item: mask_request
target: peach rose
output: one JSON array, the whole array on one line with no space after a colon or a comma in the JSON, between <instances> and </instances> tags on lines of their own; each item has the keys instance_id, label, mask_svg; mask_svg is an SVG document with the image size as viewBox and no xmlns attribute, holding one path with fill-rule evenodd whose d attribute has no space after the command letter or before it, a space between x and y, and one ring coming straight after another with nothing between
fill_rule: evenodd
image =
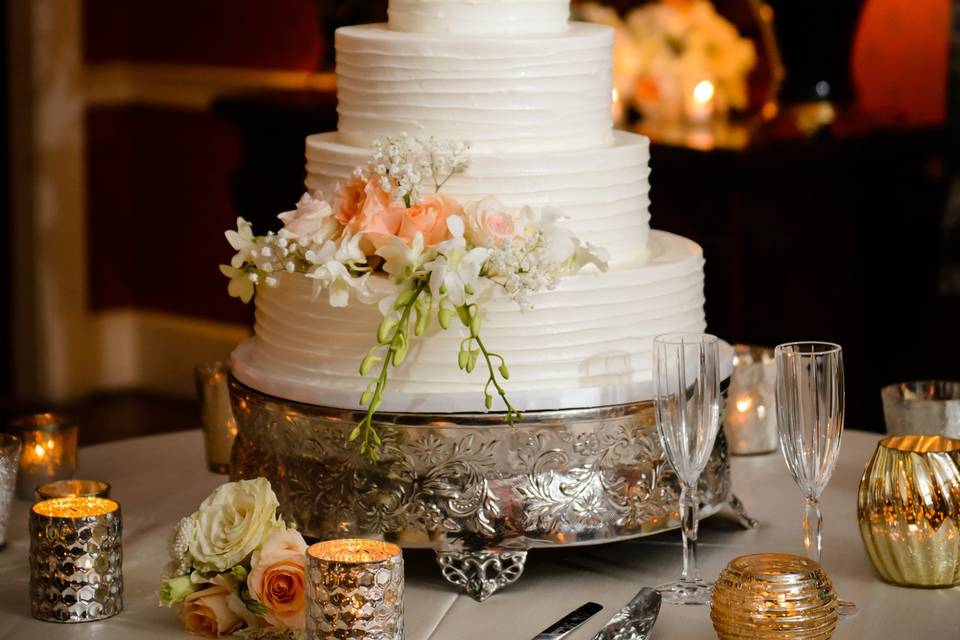
<instances>
[{"instance_id":1,"label":"peach rose","mask_svg":"<svg viewBox=\"0 0 960 640\"><path fill-rule=\"evenodd\" d=\"M179 611L180 616L189 634L212 638L216 638L233 633L244 624L244 620L231 609L229 602L231 591L225 586L225 582L220 581L201 590L192 593L186 597Z\"/></svg>"},{"instance_id":2,"label":"peach rose","mask_svg":"<svg viewBox=\"0 0 960 640\"><path fill-rule=\"evenodd\" d=\"M453 199L442 194L436 193L425 197L422 202L402 211L399 228L395 235L406 240L413 240L417 233L422 233L425 246L433 246L445 240L449 234L447 223L448 217L462 214L462 208L458 202Z\"/></svg>"},{"instance_id":3,"label":"peach rose","mask_svg":"<svg viewBox=\"0 0 960 640\"><path fill-rule=\"evenodd\" d=\"M263 614L264 620L269 624L280 629L299 629L305 626L305 583L304 570L306 545L300 533L295 530L289 529L275 532L252 557L251 570L247 578L247 585L251 595L267 608L267 613Z\"/></svg>"},{"instance_id":4,"label":"peach rose","mask_svg":"<svg viewBox=\"0 0 960 640\"><path fill-rule=\"evenodd\" d=\"M401 214L404 208L400 203L395 201L392 194L381 189L378 184L355 175L338 193L338 204L336 216L339 222L345 226L345 231L352 236L362 235L378 246L385 238L395 235L400 228ZM368 243L363 249L367 255L373 252Z\"/></svg>"},{"instance_id":5,"label":"peach rose","mask_svg":"<svg viewBox=\"0 0 960 640\"><path fill-rule=\"evenodd\" d=\"M516 227L513 216L500 201L493 197L488 197L478 202L469 204L466 209L467 228L466 233L467 239L477 246L490 247L498 246L511 239L516 234Z\"/></svg>"}]
</instances>

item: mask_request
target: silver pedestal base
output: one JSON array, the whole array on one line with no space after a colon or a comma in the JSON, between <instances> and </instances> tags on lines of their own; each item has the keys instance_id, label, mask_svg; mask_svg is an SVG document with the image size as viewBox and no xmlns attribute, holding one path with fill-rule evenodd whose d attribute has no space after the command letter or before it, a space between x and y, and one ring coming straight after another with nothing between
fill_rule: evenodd
<instances>
[{"instance_id":1,"label":"silver pedestal base","mask_svg":"<svg viewBox=\"0 0 960 640\"><path fill-rule=\"evenodd\" d=\"M322 539L350 536L377 537L410 548L434 548L446 579L481 600L520 577L527 549L545 546L597 544L657 533L678 527L678 483L662 452L651 402L584 409L529 412L516 428L504 424L500 414L380 414L376 423L383 441L381 461L372 464L346 436L362 416L358 412L303 404L268 396L231 379L230 389L239 432L233 450L231 478L267 477L278 495L282 514L306 535ZM702 518L717 512L730 498L730 472L722 431L700 482Z\"/></svg>"}]
</instances>

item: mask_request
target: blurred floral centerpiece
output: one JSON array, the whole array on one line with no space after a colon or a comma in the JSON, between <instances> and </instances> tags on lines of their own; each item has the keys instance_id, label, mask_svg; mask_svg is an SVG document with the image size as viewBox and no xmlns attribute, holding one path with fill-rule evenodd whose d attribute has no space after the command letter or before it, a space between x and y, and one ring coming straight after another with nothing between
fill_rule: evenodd
<instances>
[{"instance_id":1,"label":"blurred floral centerpiece","mask_svg":"<svg viewBox=\"0 0 960 640\"><path fill-rule=\"evenodd\" d=\"M742 110L748 106L748 76L755 65L757 57L753 43L740 35L734 25L717 13L713 5L706 0L659 0L634 9L623 19L614 8L588 2L579 7L579 15L584 20L610 26L615 29L614 80L617 101L622 105L633 105L643 117L660 120L684 120L705 121L715 116L724 117L732 110Z\"/></svg>"}]
</instances>

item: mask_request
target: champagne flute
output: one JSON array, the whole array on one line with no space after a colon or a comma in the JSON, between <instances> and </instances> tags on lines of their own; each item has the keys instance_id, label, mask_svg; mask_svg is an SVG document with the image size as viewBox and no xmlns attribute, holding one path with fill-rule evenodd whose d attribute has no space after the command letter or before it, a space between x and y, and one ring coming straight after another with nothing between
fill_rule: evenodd
<instances>
[{"instance_id":1,"label":"champagne flute","mask_svg":"<svg viewBox=\"0 0 960 640\"><path fill-rule=\"evenodd\" d=\"M712 583L703 580L697 567L696 547L698 528L699 478L710 456L719 427L720 405L719 368L719 340L713 335L688 333L658 335L654 340L653 372L656 424L665 454L681 483L680 514L683 545L682 573L679 581L657 586L664 602L671 604L707 604L711 601Z\"/></svg>"},{"instance_id":2,"label":"champagne flute","mask_svg":"<svg viewBox=\"0 0 960 640\"><path fill-rule=\"evenodd\" d=\"M776 398L779 435L782 452L791 474L804 496L803 539L807 555L819 564L821 560L822 540L822 517L819 501L821 494L830 480L838 457L843 429L845 402L842 349L839 345L825 342L796 342L777 345L775 352L777 373ZM839 607L841 615L848 615L855 611L855 604L840 600Z\"/></svg>"}]
</instances>

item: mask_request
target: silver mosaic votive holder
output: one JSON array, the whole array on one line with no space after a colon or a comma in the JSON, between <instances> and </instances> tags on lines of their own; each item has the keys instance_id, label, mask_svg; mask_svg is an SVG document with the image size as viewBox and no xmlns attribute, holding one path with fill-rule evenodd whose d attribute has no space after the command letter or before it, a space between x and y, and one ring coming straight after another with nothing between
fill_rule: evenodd
<instances>
[{"instance_id":1,"label":"silver mosaic votive holder","mask_svg":"<svg viewBox=\"0 0 960 640\"><path fill-rule=\"evenodd\" d=\"M728 392L723 425L729 453L736 455L748 455L770 453L780 448L776 417L775 390L776 367L773 348L737 344L735 348L734 367Z\"/></svg>"},{"instance_id":2,"label":"silver mosaic votive holder","mask_svg":"<svg viewBox=\"0 0 960 640\"><path fill-rule=\"evenodd\" d=\"M33 617L44 621L70 623L94 621L114 616L122 610L123 580L122 576L121 513L118 503L108 499L85 497L68 497L37 502L31 509L29 525L30 539L30 597Z\"/></svg>"},{"instance_id":3,"label":"silver mosaic votive holder","mask_svg":"<svg viewBox=\"0 0 960 640\"><path fill-rule=\"evenodd\" d=\"M21 442L19 438L10 434L0 433L0 549L6 545L6 534L13 500L15 493L18 472L19 460L21 453Z\"/></svg>"},{"instance_id":4,"label":"silver mosaic votive holder","mask_svg":"<svg viewBox=\"0 0 960 640\"><path fill-rule=\"evenodd\" d=\"M306 640L350 639L379 640L403 640L403 607L402 602L404 583L403 559L400 547L383 541L366 539L342 539L316 543L306 550L306 567L307 589Z\"/></svg>"},{"instance_id":5,"label":"silver mosaic votive holder","mask_svg":"<svg viewBox=\"0 0 960 640\"><path fill-rule=\"evenodd\" d=\"M17 496L23 500L33 500L36 486L52 481L72 478L77 464L78 426L72 419L63 415L48 412L23 416L10 423L10 430L21 438L22 444L17 485Z\"/></svg>"},{"instance_id":6,"label":"silver mosaic votive holder","mask_svg":"<svg viewBox=\"0 0 960 640\"><path fill-rule=\"evenodd\" d=\"M926 380L900 383L887 386L880 390L887 433L891 435L938 435L960 440L960 381Z\"/></svg>"},{"instance_id":7,"label":"silver mosaic votive holder","mask_svg":"<svg viewBox=\"0 0 960 640\"><path fill-rule=\"evenodd\" d=\"M38 486L35 491L35 502L66 497L86 497L109 498L111 490L110 484L102 481L94 480L73 479L55 481Z\"/></svg>"},{"instance_id":8,"label":"silver mosaic votive holder","mask_svg":"<svg viewBox=\"0 0 960 640\"><path fill-rule=\"evenodd\" d=\"M208 468L211 472L224 474L229 473L230 462L233 444L237 433L237 426L232 411L228 385L230 370L228 363L216 361L197 366L194 371L198 398L201 412L201 417Z\"/></svg>"}]
</instances>

